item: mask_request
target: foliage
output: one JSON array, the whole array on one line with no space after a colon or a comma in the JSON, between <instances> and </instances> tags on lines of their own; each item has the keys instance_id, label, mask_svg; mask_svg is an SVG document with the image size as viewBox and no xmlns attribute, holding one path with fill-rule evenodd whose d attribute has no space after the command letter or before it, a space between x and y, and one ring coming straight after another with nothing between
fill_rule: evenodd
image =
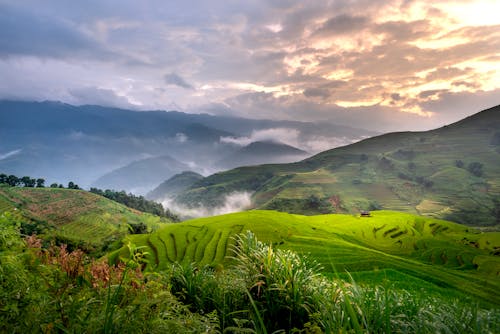
<instances>
[{"instance_id":1,"label":"foliage","mask_svg":"<svg viewBox=\"0 0 500 334\"><path fill-rule=\"evenodd\" d=\"M170 222L168 219L137 211L116 202L86 191L49 188L33 188L1 186L0 191L0 212L9 211L14 215L22 218L20 225L22 235L30 235L35 234L43 239L45 244L52 242L58 245L66 244L70 250L79 248L94 256L102 256L106 252L121 246L120 241L124 236L133 233L149 233Z\"/></svg>"},{"instance_id":2,"label":"foliage","mask_svg":"<svg viewBox=\"0 0 500 334\"><path fill-rule=\"evenodd\" d=\"M169 210L164 208L162 204L152 201L146 199L142 196L137 196L133 194L129 193L128 194L124 191L115 191L107 189L103 191L103 190L96 188L91 188L90 192L97 194L117 202L125 205L129 207L143 212L147 212L161 217L165 217L169 219L174 222L180 221L180 218Z\"/></svg>"},{"instance_id":3,"label":"foliage","mask_svg":"<svg viewBox=\"0 0 500 334\"><path fill-rule=\"evenodd\" d=\"M43 188L45 180L43 178L39 178L35 179L28 176L24 176L20 178L14 175L8 175L4 173L0 174L0 184L6 184L10 186L16 186L31 187L36 187Z\"/></svg>"},{"instance_id":4,"label":"foliage","mask_svg":"<svg viewBox=\"0 0 500 334\"><path fill-rule=\"evenodd\" d=\"M468 164L467 169L470 173L478 177L481 177L483 174L483 164L478 162L472 162Z\"/></svg>"},{"instance_id":5,"label":"foliage","mask_svg":"<svg viewBox=\"0 0 500 334\"><path fill-rule=\"evenodd\" d=\"M481 333L498 331L500 324L500 313L499 309L487 310L481 309L476 303L451 297L430 295L418 290L408 291L387 283L380 285L359 285L353 280L329 279L319 274L321 267L314 261L291 251L277 249L258 240L253 233L248 231L237 236L233 247L232 266L222 271L215 271L208 267L194 264L174 265L171 278L173 293L193 311L200 313L216 312L219 316L219 326L224 331L241 333L246 332L269 333L275 332L300 333L387 333L391 332L406 333L426 333L439 332L462 333Z\"/></svg>"},{"instance_id":6,"label":"foliage","mask_svg":"<svg viewBox=\"0 0 500 334\"><path fill-rule=\"evenodd\" d=\"M490 144L496 146L500 146L500 131L497 131L493 136L490 142Z\"/></svg>"},{"instance_id":7,"label":"foliage","mask_svg":"<svg viewBox=\"0 0 500 334\"><path fill-rule=\"evenodd\" d=\"M0 332L18 333L51 332L128 333L145 332L152 333L175 332L209 333L216 331L218 319L214 314L201 315L191 312L170 293L168 276L151 273L145 275L140 271L143 255L140 249L129 244L132 255L117 265L111 266L107 262L91 260L80 250L69 251L65 246L52 246L43 249L41 240L31 236L23 242L17 228L18 224L8 215L1 215L0 220L0 238L3 242L0 251Z\"/></svg>"},{"instance_id":8,"label":"foliage","mask_svg":"<svg viewBox=\"0 0 500 334\"><path fill-rule=\"evenodd\" d=\"M91 259L79 249L69 250L65 245L44 247L42 241L35 236L21 239L19 219L8 213L0 215L0 332L24 332L160 333L167 332L200 333L265 333L278 332L301 333L380 333L395 332L427 333L431 332L472 333L498 332L500 328L500 313L497 309L489 310L481 309L477 303L440 295L425 294L416 290L408 291L392 285L359 285L353 279L327 278L320 274L321 268L317 262L289 250L281 250L260 241L250 232L237 235L233 243L231 263L227 268L213 268L192 263L176 264L162 272L143 272L149 258L147 249L132 242L126 242L127 251L114 266L103 260Z\"/></svg>"},{"instance_id":9,"label":"foliage","mask_svg":"<svg viewBox=\"0 0 500 334\"><path fill-rule=\"evenodd\" d=\"M494 292L500 288L496 274L500 269L500 262L496 253L500 244L500 234L493 232L480 233L473 229L449 222L403 213L383 211L371 211L371 217L337 214L313 216L302 216L270 211L253 210L245 212L192 220L177 224L170 224L148 235L129 235L126 239L139 246L144 246L148 254L147 270L156 271L167 270L175 262L186 264L197 262L197 267L208 266L215 268L232 264L225 258L234 243L232 237L246 230L252 230L258 238L281 249L309 254L324 267L323 273L330 275L336 270L342 272L347 270L353 273L374 273L391 270L399 274L391 278L391 282L410 288L417 286L439 293L452 294L459 297L465 294L485 304L500 305L500 297ZM110 260L129 254L125 247L110 253ZM374 278L365 275L357 279L361 282L381 282L384 277ZM366 203L367 206L377 206L377 203Z\"/></svg>"}]
</instances>

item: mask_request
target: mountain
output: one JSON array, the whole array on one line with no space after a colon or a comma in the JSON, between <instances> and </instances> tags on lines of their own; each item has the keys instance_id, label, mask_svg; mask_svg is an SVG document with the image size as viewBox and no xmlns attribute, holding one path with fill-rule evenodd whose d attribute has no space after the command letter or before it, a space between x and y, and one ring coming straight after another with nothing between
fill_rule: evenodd
<instances>
[{"instance_id":1,"label":"mountain","mask_svg":"<svg viewBox=\"0 0 500 334\"><path fill-rule=\"evenodd\" d=\"M286 134L286 143L303 149L295 144L304 145L307 152L318 152L325 147L329 148L349 143L371 136L373 132L338 125L266 120L252 120L234 117L216 116L205 114L190 114L172 111L137 111L97 106L74 106L58 102L48 101L43 102L9 101L0 101L0 171L7 174L36 176L46 178L47 182L66 183L71 180L83 187L88 187L105 174L139 160L152 157L170 156L189 166L190 170L206 175L222 170L216 163L253 141L274 140ZM161 179L155 186L166 179Z\"/></svg>"},{"instance_id":2,"label":"mountain","mask_svg":"<svg viewBox=\"0 0 500 334\"><path fill-rule=\"evenodd\" d=\"M307 152L286 144L268 141L256 141L258 142L253 142L230 154L220 161L217 165L227 169L242 166L255 165L267 163L280 163L291 162L301 160L308 156Z\"/></svg>"},{"instance_id":3,"label":"mountain","mask_svg":"<svg viewBox=\"0 0 500 334\"><path fill-rule=\"evenodd\" d=\"M190 167L176 160L169 156L161 156L135 161L123 167L114 170L102 176L94 182L93 186L101 189L122 190L127 190L137 194L144 194L162 181Z\"/></svg>"},{"instance_id":4,"label":"mountain","mask_svg":"<svg viewBox=\"0 0 500 334\"><path fill-rule=\"evenodd\" d=\"M297 163L243 167L212 175L198 182L177 197L176 202L190 207L222 205L227 194L238 192L252 192L253 207L309 214L335 212L355 213L361 210L386 209L403 211L451 220L465 224L489 226L500 224L500 136L500 106L496 106L453 124L432 131L391 133L363 140L353 144L326 151Z\"/></svg>"},{"instance_id":5,"label":"mountain","mask_svg":"<svg viewBox=\"0 0 500 334\"><path fill-rule=\"evenodd\" d=\"M163 182L158 186L147 194L146 197L147 199L161 201L168 197L174 197L179 193L185 190L191 186L196 182L204 178L202 175L194 172L188 171L183 172L175 175Z\"/></svg>"}]
</instances>

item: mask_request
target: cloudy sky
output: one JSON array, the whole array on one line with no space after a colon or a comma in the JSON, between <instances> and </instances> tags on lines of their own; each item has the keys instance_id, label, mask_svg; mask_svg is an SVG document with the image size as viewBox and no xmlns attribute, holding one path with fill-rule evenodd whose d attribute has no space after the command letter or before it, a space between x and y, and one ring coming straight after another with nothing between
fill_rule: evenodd
<instances>
[{"instance_id":1,"label":"cloudy sky","mask_svg":"<svg viewBox=\"0 0 500 334\"><path fill-rule=\"evenodd\" d=\"M62 0L0 0L0 99L60 100L72 104L97 104L146 110L157 109L242 116L252 118L289 119L311 121L327 121L382 131L431 128L455 121L480 110L500 104L500 0L461 1L349 0L312 1L294 0L225 0L141 1L107 0L72 1Z\"/></svg>"}]
</instances>

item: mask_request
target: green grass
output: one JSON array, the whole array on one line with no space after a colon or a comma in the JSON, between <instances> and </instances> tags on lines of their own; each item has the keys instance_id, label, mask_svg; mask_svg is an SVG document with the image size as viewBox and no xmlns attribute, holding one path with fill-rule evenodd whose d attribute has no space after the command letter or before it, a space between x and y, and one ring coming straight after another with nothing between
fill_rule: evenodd
<instances>
[{"instance_id":1,"label":"green grass","mask_svg":"<svg viewBox=\"0 0 500 334\"><path fill-rule=\"evenodd\" d=\"M231 237L245 230L251 230L262 242L271 243L281 249L289 249L316 259L324 268L324 273L343 272L359 273L360 277L369 277L381 272L390 273L387 279L399 277L395 282L413 283L426 282L422 287L431 286L439 290L471 295L486 303L500 305L500 297L497 292L500 288L500 258L495 253L500 246L500 232L480 233L468 227L445 221L403 213L384 211L372 211L372 217L362 217L350 215L338 215L302 216L270 211L254 211L246 212L193 220L166 226L148 236L126 236L124 243L128 240L139 246L145 246L151 257L147 269L154 270L165 268L174 261L186 263L197 262L203 265L229 264L230 260L224 259L229 245L233 242ZM126 247L109 255L112 260L119 255L126 256Z\"/></svg>"},{"instance_id":2,"label":"green grass","mask_svg":"<svg viewBox=\"0 0 500 334\"><path fill-rule=\"evenodd\" d=\"M63 242L85 247L89 252L97 251L120 239L129 234L129 225L144 223L151 232L169 222L167 219L134 210L98 195L80 190L45 188L0 187L0 211L10 211L20 216L22 220L38 224L38 222L45 222L49 229L44 231L42 237L49 239L57 238Z\"/></svg>"}]
</instances>

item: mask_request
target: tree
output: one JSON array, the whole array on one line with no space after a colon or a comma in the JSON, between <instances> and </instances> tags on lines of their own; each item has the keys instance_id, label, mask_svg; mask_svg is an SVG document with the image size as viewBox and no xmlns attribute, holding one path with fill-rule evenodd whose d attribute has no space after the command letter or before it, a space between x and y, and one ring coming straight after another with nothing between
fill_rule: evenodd
<instances>
[{"instance_id":1,"label":"tree","mask_svg":"<svg viewBox=\"0 0 500 334\"><path fill-rule=\"evenodd\" d=\"M36 179L36 186L37 188L41 188L45 187L45 179L41 178L37 178L39 179Z\"/></svg>"},{"instance_id":2,"label":"tree","mask_svg":"<svg viewBox=\"0 0 500 334\"><path fill-rule=\"evenodd\" d=\"M0 173L0 184L7 183L7 179L8 177L7 175L2 173L1 175Z\"/></svg>"},{"instance_id":3,"label":"tree","mask_svg":"<svg viewBox=\"0 0 500 334\"><path fill-rule=\"evenodd\" d=\"M50 186L50 188L58 188L58 184L56 183L52 183Z\"/></svg>"},{"instance_id":4,"label":"tree","mask_svg":"<svg viewBox=\"0 0 500 334\"><path fill-rule=\"evenodd\" d=\"M71 181L68 184L67 188L70 189L80 189L78 185Z\"/></svg>"},{"instance_id":5,"label":"tree","mask_svg":"<svg viewBox=\"0 0 500 334\"><path fill-rule=\"evenodd\" d=\"M483 174L483 169L482 171L483 166L484 165L478 162L472 162L471 164L470 162L467 168L470 173L478 177L481 177Z\"/></svg>"},{"instance_id":6,"label":"tree","mask_svg":"<svg viewBox=\"0 0 500 334\"><path fill-rule=\"evenodd\" d=\"M500 145L500 132L496 132L493 136L490 143L491 145L498 146Z\"/></svg>"},{"instance_id":7,"label":"tree","mask_svg":"<svg viewBox=\"0 0 500 334\"><path fill-rule=\"evenodd\" d=\"M9 175L7 178L7 184L14 187L14 186L18 186L20 183L20 182L19 178L14 175Z\"/></svg>"},{"instance_id":8,"label":"tree","mask_svg":"<svg viewBox=\"0 0 500 334\"><path fill-rule=\"evenodd\" d=\"M25 187L34 187L36 183L36 180L31 178L32 177L27 176L23 176L20 180L20 181L24 186Z\"/></svg>"}]
</instances>

